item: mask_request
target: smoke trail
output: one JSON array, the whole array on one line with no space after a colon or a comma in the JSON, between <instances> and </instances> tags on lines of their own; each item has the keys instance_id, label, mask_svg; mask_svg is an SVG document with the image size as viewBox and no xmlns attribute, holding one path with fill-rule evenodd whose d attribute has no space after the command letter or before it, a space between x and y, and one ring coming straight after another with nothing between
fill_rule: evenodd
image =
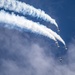
<instances>
[{"instance_id":1,"label":"smoke trail","mask_svg":"<svg viewBox=\"0 0 75 75\"><path fill-rule=\"evenodd\" d=\"M51 34L58 40L61 41L65 46L65 43L61 37L55 32L48 28L47 31ZM42 26L44 30L45 29L46 31L46 26Z\"/></svg>"},{"instance_id":2,"label":"smoke trail","mask_svg":"<svg viewBox=\"0 0 75 75\"><path fill-rule=\"evenodd\" d=\"M62 39L58 34L45 26L26 19L25 17L19 16L18 15L17 16L15 14L10 15L9 13L7 13L5 11L0 11L0 22L5 22L5 23L13 24L14 23L14 25L17 25L18 27L24 28L32 31L32 32L37 33L48 37L53 40L57 43L57 40L56 39L57 39L60 41L65 45L65 42ZM5 16L3 17L3 16ZM55 38L57 38L55 39Z\"/></svg>"},{"instance_id":3,"label":"smoke trail","mask_svg":"<svg viewBox=\"0 0 75 75\"><path fill-rule=\"evenodd\" d=\"M31 30L31 32L40 34L49 38L53 40L58 44L58 43L54 36L47 31L48 28L44 27L46 28L43 29L42 25L39 24L38 26L38 23L34 23L34 22L26 19L25 17L19 16L17 14L17 17L14 13L10 14L2 10L1 12L0 10L0 22L11 24L14 26L12 27L17 26L21 28L24 28L30 30Z\"/></svg>"},{"instance_id":4,"label":"smoke trail","mask_svg":"<svg viewBox=\"0 0 75 75\"><path fill-rule=\"evenodd\" d=\"M41 9L37 9L30 5L16 0L0 0L0 8L3 8L7 10L16 11L14 12L22 13L24 15L30 15L31 16L40 18L53 24L58 28L58 26L55 20L55 19L52 18L42 10Z\"/></svg>"}]
</instances>

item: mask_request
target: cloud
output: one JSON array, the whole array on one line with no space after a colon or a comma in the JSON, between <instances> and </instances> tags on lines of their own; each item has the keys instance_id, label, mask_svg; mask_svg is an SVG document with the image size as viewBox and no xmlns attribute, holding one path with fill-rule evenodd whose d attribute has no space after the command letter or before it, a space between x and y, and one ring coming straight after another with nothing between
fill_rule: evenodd
<instances>
[{"instance_id":1,"label":"cloud","mask_svg":"<svg viewBox=\"0 0 75 75\"><path fill-rule=\"evenodd\" d=\"M26 33L24 34L23 34L20 32L4 28L4 29L1 30L0 28L0 54L1 52L0 57L0 75L74 75L75 73L75 59L74 61L75 57L75 42L71 42L69 45L69 47L68 51L66 55L67 56L66 60L68 60L68 62L63 64L58 63L56 59L53 59L55 58L51 55L48 56L46 52L45 53L45 49L48 47L45 48L38 44L40 43L37 41L39 43L35 43L35 41L29 36L30 35ZM31 38L31 42L29 39ZM64 60L61 61L65 62ZM52 48L48 49L51 50L51 49Z\"/></svg>"}]
</instances>

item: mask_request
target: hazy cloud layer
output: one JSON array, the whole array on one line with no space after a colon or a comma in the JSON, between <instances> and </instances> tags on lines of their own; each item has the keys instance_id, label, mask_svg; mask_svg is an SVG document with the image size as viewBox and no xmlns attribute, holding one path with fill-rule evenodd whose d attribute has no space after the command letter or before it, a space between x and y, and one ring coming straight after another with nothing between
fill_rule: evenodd
<instances>
[{"instance_id":1,"label":"hazy cloud layer","mask_svg":"<svg viewBox=\"0 0 75 75\"><path fill-rule=\"evenodd\" d=\"M24 34L21 32L16 31L8 29L3 28L1 29L0 30L0 75L74 75L75 73L75 66L74 68L75 64L75 42L71 42L69 45L69 48L66 56L67 56L66 60L68 60L67 63L63 64L58 63L57 60L54 59L52 55L47 56L46 52L45 54L45 49L47 48L43 47L38 43L33 42L34 40L27 34L26 33ZM64 59L63 61L65 62Z\"/></svg>"}]
</instances>

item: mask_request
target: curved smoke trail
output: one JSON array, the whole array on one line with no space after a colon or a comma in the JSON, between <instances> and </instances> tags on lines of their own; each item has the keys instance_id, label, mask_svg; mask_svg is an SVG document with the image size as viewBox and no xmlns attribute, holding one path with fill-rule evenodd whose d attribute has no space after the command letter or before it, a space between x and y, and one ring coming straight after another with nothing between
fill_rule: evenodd
<instances>
[{"instance_id":1,"label":"curved smoke trail","mask_svg":"<svg viewBox=\"0 0 75 75\"><path fill-rule=\"evenodd\" d=\"M17 0L0 0L0 8L5 8L3 9L14 11L20 13L22 13L24 15L30 15L31 16L40 18L53 24L58 28L58 26L55 20L55 19L52 18L42 10L41 9L37 9L30 5L19 1Z\"/></svg>"},{"instance_id":2,"label":"curved smoke trail","mask_svg":"<svg viewBox=\"0 0 75 75\"><path fill-rule=\"evenodd\" d=\"M40 25L38 25L38 24L26 19L25 17L19 16L17 14L17 17L14 13L10 14L2 10L1 12L0 10L0 22L11 24L12 24L14 28L15 25L21 28L24 28L32 31L32 32L40 34L48 37L56 42L57 42L57 41L54 36L47 31L43 29L44 28ZM47 27L46 29L48 29ZM4 17L3 18L3 16L4 16Z\"/></svg>"},{"instance_id":3,"label":"curved smoke trail","mask_svg":"<svg viewBox=\"0 0 75 75\"><path fill-rule=\"evenodd\" d=\"M47 31L53 35L56 39L60 41L65 45L65 43L63 39L55 32L48 28ZM46 30L46 26L42 26L44 30L45 28Z\"/></svg>"},{"instance_id":4,"label":"curved smoke trail","mask_svg":"<svg viewBox=\"0 0 75 75\"><path fill-rule=\"evenodd\" d=\"M26 17L18 16L17 14L17 17L14 13L10 14L2 10L1 12L0 10L0 22L11 24L14 26L16 25L17 26L21 28L24 28L30 30L32 32L40 34L49 38L53 40L58 44L57 40L55 39L57 39L63 43L65 46L65 43L62 39L58 34L54 32L50 29L43 25L36 23L25 18ZM4 16L4 17L3 18L3 16ZM52 32L49 32L50 31ZM55 34L56 34L56 35L55 36ZM60 37L60 38L59 39L59 37Z\"/></svg>"}]
</instances>

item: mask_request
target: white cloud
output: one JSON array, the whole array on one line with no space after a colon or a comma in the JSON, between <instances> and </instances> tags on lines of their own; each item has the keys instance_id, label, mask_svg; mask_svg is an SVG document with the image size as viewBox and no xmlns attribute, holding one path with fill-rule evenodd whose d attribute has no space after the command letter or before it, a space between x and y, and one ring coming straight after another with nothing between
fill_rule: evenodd
<instances>
[{"instance_id":1,"label":"white cloud","mask_svg":"<svg viewBox=\"0 0 75 75\"><path fill-rule=\"evenodd\" d=\"M12 31L10 30L6 30L5 28L5 31L1 31L0 29L0 42L2 41L4 42L2 46L1 44L3 43L0 43L0 50L1 48L0 53L2 51L6 53L3 54L2 52L2 57L0 57L1 58L0 61L1 66L0 69L0 75L74 75L75 73L75 66L74 68L75 64L75 42L71 42L69 45L69 48L67 54L68 54L66 60L68 60L68 62L64 64L61 64L57 62L58 61L54 59L51 55L49 56L48 57L46 53L45 52L45 48L42 47L38 44L37 43L29 41L30 38L32 38L27 35L24 37L21 35L23 34L13 30ZM33 41L33 39L31 40ZM28 38L25 38L26 37Z\"/></svg>"}]
</instances>

